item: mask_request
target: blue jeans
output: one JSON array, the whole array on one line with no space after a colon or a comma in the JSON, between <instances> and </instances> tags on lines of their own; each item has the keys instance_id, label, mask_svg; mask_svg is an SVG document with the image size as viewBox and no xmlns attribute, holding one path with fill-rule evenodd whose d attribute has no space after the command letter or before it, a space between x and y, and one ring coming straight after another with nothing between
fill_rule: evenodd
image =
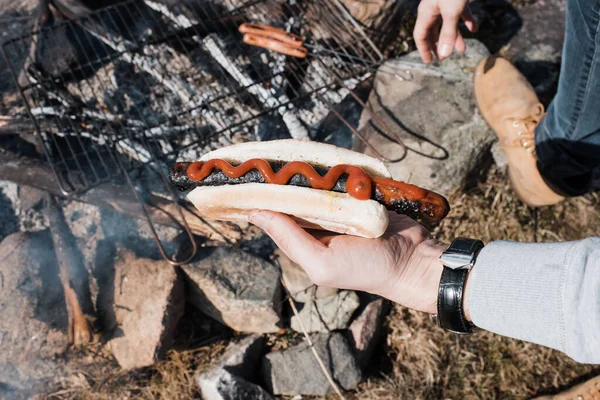
<instances>
[{"instance_id":1,"label":"blue jeans","mask_svg":"<svg viewBox=\"0 0 600 400\"><path fill-rule=\"evenodd\" d=\"M565 41L563 49L560 75L557 94L550 105L546 115L537 127L535 134L539 172L557 192L573 196L580 195L596 189L593 177L600 171L600 0L567 0Z\"/></svg>"}]
</instances>

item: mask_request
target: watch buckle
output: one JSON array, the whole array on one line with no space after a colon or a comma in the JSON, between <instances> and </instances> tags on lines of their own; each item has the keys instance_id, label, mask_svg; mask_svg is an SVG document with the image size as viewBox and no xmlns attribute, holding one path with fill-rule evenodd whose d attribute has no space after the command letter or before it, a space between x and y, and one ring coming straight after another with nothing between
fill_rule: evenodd
<instances>
[{"instance_id":1,"label":"watch buckle","mask_svg":"<svg viewBox=\"0 0 600 400\"><path fill-rule=\"evenodd\" d=\"M441 260L444 266L453 269L468 269L472 267L473 259L473 255L471 254L449 253L445 253Z\"/></svg>"}]
</instances>

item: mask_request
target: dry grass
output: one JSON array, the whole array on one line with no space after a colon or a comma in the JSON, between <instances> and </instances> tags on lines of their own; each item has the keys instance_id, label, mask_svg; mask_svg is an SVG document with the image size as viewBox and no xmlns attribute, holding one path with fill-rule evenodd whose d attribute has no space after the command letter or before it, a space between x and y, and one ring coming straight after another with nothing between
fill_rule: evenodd
<instances>
[{"instance_id":1,"label":"dry grass","mask_svg":"<svg viewBox=\"0 0 600 400\"><path fill-rule=\"evenodd\" d=\"M109 354L108 349L104 348L90 349L70 354L68 378L58 380L58 387L38 397L40 399L67 400L83 399L98 400L127 399L145 399L182 400L199 398L200 394L194 381L194 375L207 368L219 358L226 346L224 340L191 350L170 350L165 359L151 367L134 371L123 371Z\"/></svg>"},{"instance_id":2,"label":"dry grass","mask_svg":"<svg viewBox=\"0 0 600 400\"><path fill-rule=\"evenodd\" d=\"M387 319L387 338L368 379L354 392L346 394L349 399L520 399L556 391L600 372L600 367L577 364L561 353L543 347L498 336L487 332L468 337L461 337L441 331L430 316L396 306ZM539 224L536 232L532 210L524 206L512 193L504 173L492 168L486 181L467 191L454 193L450 200L453 207L450 215L434 232L436 236L447 241L458 235L478 237L488 241L502 239L533 241L536 236L539 241L573 240L600 234L600 201L597 195L571 199L560 205L539 209ZM150 368L133 372L121 372L106 349L69 356L74 360L73 376L60 385L62 389L53 393L51 399L187 399L200 397L193 379L194 374L206 368L218 358L227 343L223 339L210 345L195 345L193 350L171 350L163 361ZM287 332L283 335L272 335L268 343L276 348L284 348L300 339L298 335Z\"/></svg>"}]
</instances>

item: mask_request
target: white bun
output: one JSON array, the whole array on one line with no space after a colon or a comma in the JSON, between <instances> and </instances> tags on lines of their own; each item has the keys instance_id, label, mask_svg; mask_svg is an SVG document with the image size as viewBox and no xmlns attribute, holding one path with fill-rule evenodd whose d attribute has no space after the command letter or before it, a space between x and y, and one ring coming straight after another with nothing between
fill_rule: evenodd
<instances>
[{"instance_id":1,"label":"white bun","mask_svg":"<svg viewBox=\"0 0 600 400\"><path fill-rule=\"evenodd\" d=\"M210 152L201 157L200 161L219 158L229 162L240 163L253 158L259 158L271 161L300 161L307 162L315 166L332 167L339 164L348 164L360 167L366 172L373 176L391 178L391 174L382 161L367 155L331 145L317 142L292 139L258 142L248 142L225 147Z\"/></svg>"},{"instance_id":2,"label":"white bun","mask_svg":"<svg viewBox=\"0 0 600 400\"><path fill-rule=\"evenodd\" d=\"M287 214L293 217L304 227L321 229L371 238L380 237L388 227L388 214L384 206L373 200L364 201L355 199L348 194L302 187L268 184L251 183L247 184L199 187L191 191L187 197L205 218L232 221L247 221L247 215L253 209L271 210ZM383 163L379 160L363 154L334 146L317 142L287 139L271 141L242 143L218 149L204 155L200 161L219 158L232 163L241 163L249 159L258 158L270 161L303 161L315 166L330 167L340 164L348 164L358 166L373 176L391 178L391 174Z\"/></svg>"},{"instance_id":3,"label":"white bun","mask_svg":"<svg viewBox=\"0 0 600 400\"><path fill-rule=\"evenodd\" d=\"M388 227L388 213L384 206L373 200L359 200L352 198L349 194L292 186L255 183L194 188L186 198L193 203L204 218L229 221L248 221L247 217L250 211L256 209L269 210L287 214L295 218L302 227L320 229L370 238L380 237Z\"/></svg>"}]
</instances>

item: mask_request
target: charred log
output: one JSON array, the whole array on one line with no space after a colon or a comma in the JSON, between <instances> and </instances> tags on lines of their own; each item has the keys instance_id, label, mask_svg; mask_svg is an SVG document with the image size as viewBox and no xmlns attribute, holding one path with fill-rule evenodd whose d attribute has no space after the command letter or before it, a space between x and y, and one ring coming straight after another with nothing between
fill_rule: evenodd
<instances>
[{"instance_id":1,"label":"charred log","mask_svg":"<svg viewBox=\"0 0 600 400\"><path fill-rule=\"evenodd\" d=\"M68 331L70 340L75 346L84 345L92 341L93 334L88 317L93 317L94 311L89 285L89 277L84 265L82 257L77 248L74 238L54 197L49 195L46 200L46 213L54 246L54 250L59 266L61 282L64 291L68 317Z\"/></svg>"}]
</instances>

